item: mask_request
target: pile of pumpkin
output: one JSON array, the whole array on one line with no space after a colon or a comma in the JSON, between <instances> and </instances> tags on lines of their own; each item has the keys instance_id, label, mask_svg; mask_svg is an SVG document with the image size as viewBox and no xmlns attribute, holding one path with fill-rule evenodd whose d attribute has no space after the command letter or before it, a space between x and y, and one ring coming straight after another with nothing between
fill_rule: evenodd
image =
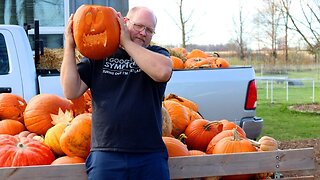
<instances>
[{"instance_id":1,"label":"pile of pumpkin","mask_svg":"<svg viewBox=\"0 0 320 180\"><path fill-rule=\"evenodd\" d=\"M173 69L189 69L210 68L226 68L230 67L230 63L226 59L221 57L218 53L212 53L214 54L207 53L199 49L194 49L189 52L184 48L180 47L175 47L167 50L169 50L169 51L173 66Z\"/></svg>"},{"instance_id":2,"label":"pile of pumpkin","mask_svg":"<svg viewBox=\"0 0 320 180\"><path fill-rule=\"evenodd\" d=\"M64 164L84 163L90 151L91 125L91 96L90 89L77 99L70 100L51 94L40 94L33 97L28 103L21 97L10 93L4 93L0 94L0 167ZM162 104L163 134L163 140L167 148L170 157L233 153L241 152L272 151L278 149L278 144L276 140L271 137L265 136L261 137L258 142L247 139L246 134L242 128L232 122L224 119L215 121L206 120L200 115L198 105L190 100L174 94L168 94L165 98ZM257 175L264 177L270 176L270 172ZM224 179L227 177L209 177L217 179ZM254 175L246 175L245 178L250 177Z\"/></svg>"},{"instance_id":3,"label":"pile of pumpkin","mask_svg":"<svg viewBox=\"0 0 320 180\"><path fill-rule=\"evenodd\" d=\"M60 164L83 163L88 155L90 150L91 124L91 95L89 90L80 97L74 100L70 100L51 94L40 94L33 97L28 103L21 97L17 95L9 93L0 93L0 167L22 166L41 165Z\"/></svg>"},{"instance_id":4,"label":"pile of pumpkin","mask_svg":"<svg viewBox=\"0 0 320 180\"><path fill-rule=\"evenodd\" d=\"M167 147L168 151L170 157L179 156L187 156L215 154L242 153L242 152L273 151L278 150L278 142L273 138L269 136L263 136L257 141L248 139L244 130L236 124L226 119L216 120L208 120L203 118L199 112L199 107L195 102L180 96L173 94L168 94L163 102L163 115L164 120L163 139ZM273 173L265 172L267 173L252 174L217 177L209 177L216 179L265 179L271 176Z\"/></svg>"}]
</instances>

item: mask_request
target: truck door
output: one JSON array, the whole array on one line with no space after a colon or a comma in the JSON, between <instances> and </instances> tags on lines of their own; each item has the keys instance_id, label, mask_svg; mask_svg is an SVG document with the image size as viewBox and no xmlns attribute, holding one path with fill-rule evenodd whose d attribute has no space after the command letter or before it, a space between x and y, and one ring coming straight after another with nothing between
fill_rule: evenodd
<instances>
[{"instance_id":1,"label":"truck door","mask_svg":"<svg viewBox=\"0 0 320 180\"><path fill-rule=\"evenodd\" d=\"M21 78L19 62L17 57L17 53L13 39L12 35L8 30L0 29L0 93L13 93L18 95L23 96L22 82Z\"/></svg>"}]
</instances>

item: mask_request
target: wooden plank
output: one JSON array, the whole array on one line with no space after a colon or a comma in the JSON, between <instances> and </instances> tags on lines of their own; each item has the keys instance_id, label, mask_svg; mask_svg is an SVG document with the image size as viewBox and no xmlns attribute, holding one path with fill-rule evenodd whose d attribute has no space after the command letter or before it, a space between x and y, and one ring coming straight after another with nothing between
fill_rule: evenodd
<instances>
[{"instance_id":1,"label":"wooden plank","mask_svg":"<svg viewBox=\"0 0 320 180\"><path fill-rule=\"evenodd\" d=\"M315 177L313 176L302 176L300 177L289 177L281 178L281 180L315 180Z\"/></svg>"},{"instance_id":2,"label":"wooden plank","mask_svg":"<svg viewBox=\"0 0 320 180\"><path fill-rule=\"evenodd\" d=\"M315 169L315 164L313 152L313 148L305 148L301 149L281 150L273 152L263 152L247 153L231 154L217 155L197 156L179 157L169 158L170 175L172 179L190 178L230 175L267 172L277 172L299 170ZM0 168L0 180L16 180L20 179L29 180L44 180L48 179L53 180L60 180L64 179L73 180L87 180L86 170L84 164L78 164L74 165L56 165L38 166L16 167Z\"/></svg>"},{"instance_id":3,"label":"wooden plank","mask_svg":"<svg viewBox=\"0 0 320 180\"><path fill-rule=\"evenodd\" d=\"M299 170L314 169L315 167L313 148L307 148L301 149L282 150L270 152L262 152L244 153L230 154L216 155L185 157L175 157L169 159L169 165L171 178L175 179L182 178L201 177L216 176L220 176L242 174L254 173L267 172L277 172Z\"/></svg>"},{"instance_id":4,"label":"wooden plank","mask_svg":"<svg viewBox=\"0 0 320 180\"><path fill-rule=\"evenodd\" d=\"M3 180L22 180L20 179L27 180L44 180L48 179L53 180L87 180L87 176L84 164L75 164L73 165L54 165L32 166L20 167L4 168L0 168L0 179Z\"/></svg>"}]
</instances>

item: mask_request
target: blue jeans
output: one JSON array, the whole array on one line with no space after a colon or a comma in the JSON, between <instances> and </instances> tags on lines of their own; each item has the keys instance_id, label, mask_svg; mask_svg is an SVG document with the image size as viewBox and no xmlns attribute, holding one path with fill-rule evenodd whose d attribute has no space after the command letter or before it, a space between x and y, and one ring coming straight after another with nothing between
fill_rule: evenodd
<instances>
[{"instance_id":1,"label":"blue jeans","mask_svg":"<svg viewBox=\"0 0 320 180\"><path fill-rule=\"evenodd\" d=\"M168 156L167 152L138 153L111 152L107 151L92 151L89 155L86 161L86 167L89 180L147 180L170 180L169 172L168 161Z\"/></svg>"}]
</instances>

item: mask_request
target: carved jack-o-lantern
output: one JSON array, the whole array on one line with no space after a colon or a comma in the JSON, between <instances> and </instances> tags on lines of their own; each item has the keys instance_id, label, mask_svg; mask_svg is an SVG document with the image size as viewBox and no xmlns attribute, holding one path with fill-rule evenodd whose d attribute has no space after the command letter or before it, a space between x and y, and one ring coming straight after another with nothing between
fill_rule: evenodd
<instances>
[{"instance_id":1,"label":"carved jack-o-lantern","mask_svg":"<svg viewBox=\"0 0 320 180\"><path fill-rule=\"evenodd\" d=\"M89 5L85 4L80 6L76 11L73 18L73 30L75 42L78 49L81 54L91 59L97 60L101 60L109 56L115 52L119 45L120 39L120 27L117 18L117 12L111 7L95 5Z\"/></svg>"}]
</instances>

